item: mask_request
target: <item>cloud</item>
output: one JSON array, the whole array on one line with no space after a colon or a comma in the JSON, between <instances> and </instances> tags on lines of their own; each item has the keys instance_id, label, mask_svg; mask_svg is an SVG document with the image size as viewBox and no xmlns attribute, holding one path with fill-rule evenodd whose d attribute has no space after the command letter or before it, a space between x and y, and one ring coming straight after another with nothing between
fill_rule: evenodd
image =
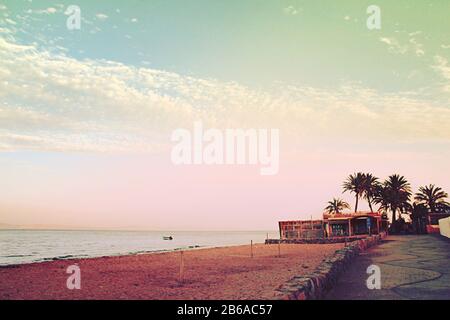
<instances>
[{"instance_id":1,"label":"cloud","mask_svg":"<svg viewBox=\"0 0 450 320\"><path fill-rule=\"evenodd\" d=\"M51 7L50 7L46 9L47 13L52 14L57 12L57 10L55 8Z\"/></svg>"},{"instance_id":2,"label":"cloud","mask_svg":"<svg viewBox=\"0 0 450 320\"><path fill-rule=\"evenodd\" d=\"M414 36L422 34L422 31L414 31L416 32L412 32L408 34L408 35L412 37L413 36Z\"/></svg>"},{"instance_id":3,"label":"cloud","mask_svg":"<svg viewBox=\"0 0 450 320\"><path fill-rule=\"evenodd\" d=\"M423 96L418 92L383 93L356 83L342 83L334 87L322 88L284 84L261 88L252 88L238 83L198 78L166 71L129 65L113 61L88 59L78 60L67 56L64 51L46 50L35 45L22 45L11 36L0 37L0 150L41 150L107 152L158 152L170 145L170 133L177 128L191 128L194 121L202 120L205 126L219 128L280 128L285 141L300 141L340 139L354 141L395 140L399 141L434 140L450 141L450 109L436 97ZM447 60L437 56L434 68L446 79L450 78Z\"/></svg>"},{"instance_id":4,"label":"cloud","mask_svg":"<svg viewBox=\"0 0 450 320\"><path fill-rule=\"evenodd\" d=\"M33 10L31 9L27 10L27 13L32 14L32 13L37 14L46 14L48 15L53 14L57 12L57 9L53 7L48 7L50 8L42 9Z\"/></svg>"},{"instance_id":5,"label":"cloud","mask_svg":"<svg viewBox=\"0 0 450 320\"><path fill-rule=\"evenodd\" d=\"M5 20L8 24L12 25L16 25L17 24L14 20L7 18L5 18Z\"/></svg>"},{"instance_id":6,"label":"cloud","mask_svg":"<svg viewBox=\"0 0 450 320\"><path fill-rule=\"evenodd\" d=\"M448 62L444 57L438 55L434 57L435 63L436 64L432 66L433 69L439 73L441 77L443 77L446 81L446 82L443 86L443 90L447 92L450 92L450 66Z\"/></svg>"},{"instance_id":7,"label":"cloud","mask_svg":"<svg viewBox=\"0 0 450 320\"><path fill-rule=\"evenodd\" d=\"M101 13L97 13L96 16L97 19L101 20L105 20L109 17L105 14Z\"/></svg>"},{"instance_id":8,"label":"cloud","mask_svg":"<svg viewBox=\"0 0 450 320\"><path fill-rule=\"evenodd\" d=\"M423 48L423 45L420 43L414 38L410 38L409 41L411 45L412 49L416 56L420 57L426 54Z\"/></svg>"},{"instance_id":9,"label":"cloud","mask_svg":"<svg viewBox=\"0 0 450 320\"><path fill-rule=\"evenodd\" d=\"M392 37L380 37L379 40L383 43L387 44L388 48L389 51L396 54L404 54L408 51L408 47L399 43L399 41Z\"/></svg>"},{"instance_id":10,"label":"cloud","mask_svg":"<svg viewBox=\"0 0 450 320\"><path fill-rule=\"evenodd\" d=\"M284 8L283 11L286 15L297 15L301 10L302 9L297 9L291 5L289 6Z\"/></svg>"},{"instance_id":11,"label":"cloud","mask_svg":"<svg viewBox=\"0 0 450 320\"><path fill-rule=\"evenodd\" d=\"M425 55L425 51L423 47L423 44L418 41L414 36L422 33L418 31L409 34L409 38L406 44L402 43L397 39L393 37L379 37L379 41L387 45L389 52L396 54L405 54L409 52L413 52L417 57L421 57Z\"/></svg>"}]
</instances>

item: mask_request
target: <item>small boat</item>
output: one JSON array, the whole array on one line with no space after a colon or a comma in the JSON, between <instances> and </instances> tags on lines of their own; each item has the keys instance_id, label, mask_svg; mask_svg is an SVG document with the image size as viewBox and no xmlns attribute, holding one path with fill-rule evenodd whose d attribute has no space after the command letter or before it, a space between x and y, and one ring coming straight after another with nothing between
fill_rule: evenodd
<instances>
[{"instance_id":1,"label":"small boat","mask_svg":"<svg viewBox=\"0 0 450 320\"><path fill-rule=\"evenodd\" d=\"M163 240L173 240L173 237L171 236L163 236Z\"/></svg>"}]
</instances>

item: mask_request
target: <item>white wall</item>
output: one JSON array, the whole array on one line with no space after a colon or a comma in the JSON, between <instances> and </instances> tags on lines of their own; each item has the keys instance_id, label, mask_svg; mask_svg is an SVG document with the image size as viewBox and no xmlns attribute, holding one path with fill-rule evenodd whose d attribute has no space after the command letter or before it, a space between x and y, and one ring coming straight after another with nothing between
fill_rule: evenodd
<instances>
[{"instance_id":1,"label":"white wall","mask_svg":"<svg viewBox=\"0 0 450 320\"><path fill-rule=\"evenodd\" d=\"M439 220L439 226L441 235L445 236L449 238L450 238L450 217L442 219Z\"/></svg>"}]
</instances>

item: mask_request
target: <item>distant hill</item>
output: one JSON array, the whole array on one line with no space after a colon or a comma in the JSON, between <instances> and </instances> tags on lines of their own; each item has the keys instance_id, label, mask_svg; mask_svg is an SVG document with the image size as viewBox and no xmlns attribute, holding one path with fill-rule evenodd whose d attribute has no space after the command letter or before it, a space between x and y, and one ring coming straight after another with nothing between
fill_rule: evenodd
<instances>
[{"instance_id":1,"label":"distant hill","mask_svg":"<svg viewBox=\"0 0 450 320\"><path fill-rule=\"evenodd\" d=\"M37 224L23 225L14 225L10 224L0 223L0 230L22 229L33 230L61 230L70 229L68 230L72 229L65 226L51 225L41 225Z\"/></svg>"},{"instance_id":2,"label":"distant hill","mask_svg":"<svg viewBox=\"0 0 450 320\"><path fill-rule=\"evenodd\" d=\"M15 229L19 228L19 227L15 225L5 224L4 223L0 223L0 230L3 229Z\"/></svg>"}]
</instances>

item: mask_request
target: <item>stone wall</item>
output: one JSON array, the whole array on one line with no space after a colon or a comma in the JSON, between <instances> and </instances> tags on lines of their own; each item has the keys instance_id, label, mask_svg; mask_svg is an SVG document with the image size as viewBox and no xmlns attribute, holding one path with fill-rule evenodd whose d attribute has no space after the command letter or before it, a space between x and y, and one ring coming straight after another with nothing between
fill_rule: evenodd
<instances>
[{"instance_id":1,"label":"stone wall","mask_svg":"<svg viewBox=\"0 0 450 320\"><path fill-rule=\"evenodd\" d=\"M340 243L351 242L363 239L367 237L367 235L363 236L340 237L328 238L311 238L307 239L303 238L287 239L266 239L265 242L267 244L276 244L280 243L285 244L325 244Z\"/></svg>"},{"instance_id":2,"label":"stone wall","mask_svg":"<svg viewBox=\"0 0 450 320\"><path fill-rule=\"evenodd\" d=\"M292 278L276 290L275 299L288 300L305 300L318 299L322 298L327 291L336 283L339 276L349 265L357 255L365 250L369 247L375 245L386 235L383 233L376 235L353 241L349 245L342 249L336 251L333 256L325 259L322 262L312 273L300 276L296 276Z\"/></svg>"}]
</instances>

